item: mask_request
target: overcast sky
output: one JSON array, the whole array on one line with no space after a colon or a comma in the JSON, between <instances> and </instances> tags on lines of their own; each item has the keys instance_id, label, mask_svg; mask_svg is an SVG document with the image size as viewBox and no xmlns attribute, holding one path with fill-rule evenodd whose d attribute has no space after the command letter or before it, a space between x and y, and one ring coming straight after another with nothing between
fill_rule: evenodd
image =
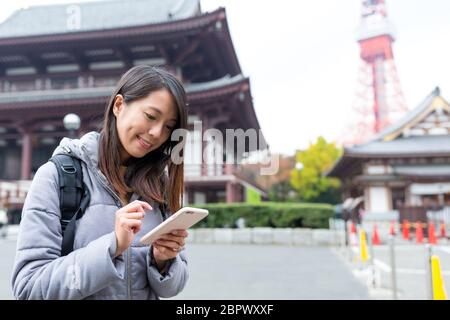
<instances>
[{"instance_id":1,"label":"overcast sky","mask_svg":"<svg viewBox=\"0 0 450 320\"><path fill-rule=\"evenodd\" d=\"M332 141L339 137L347 124L355 94L359 61L359 48L355 38L360 12L360 0L279 0L275 1L259 0L201 0L203 11L211 11L221 6L226 8L232 38L244 75L250 77L254 105L259 122L272 151L293 155L295 150L305 148L320 135ZM397 39L394 45L394 53L401 85L409 108L415 107L438 85L444 98L450 100L450 21L450 0L386 0L389 16L397 31ZM83 2L79 1L35 1L17 1L1 3L0 22L18 8L36 4Z\"/></svg>"}]
</instances>

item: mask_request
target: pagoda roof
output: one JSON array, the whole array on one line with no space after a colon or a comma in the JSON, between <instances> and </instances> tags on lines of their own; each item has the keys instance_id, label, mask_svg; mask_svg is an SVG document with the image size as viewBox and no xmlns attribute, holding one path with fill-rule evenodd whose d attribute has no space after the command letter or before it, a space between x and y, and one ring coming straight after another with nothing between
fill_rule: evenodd
<instances>
[{"instance_id":1,"label":"pagoda roof","mask_svg":"<svg viewBox=\"0 0 450 320\"><path fill-rule=\"evenodd\" d=\"M443 165L436 164L432 165L397 165L393 166L393 171L396 175L400 176L413 177L446 177L446 178L450 177L450 165Z\"/></svg>"},{"instance_id":2,"label":"pagoda roof","mask_svg":"<svg viewBox=\"0 0 450 320\"><path fill-rule=\"evenodd\" d=\"M59 27L51 29L55 32L45 31L47 23L40 20L42 14L37 8L45 7L49 16L68 6L57 5L32 7L19 11L0 25L0 76L10 77L7 71L12 68L21 68L32 67L40 74L46 74L48 66L69 65L79 65L80 70L85 71L89 69L91 63L102 62L119 62L126 66L121 71L125 72L137 60L155 60L157 65L166 64L182 68L185 78L193 82L204 82L222 77L227 74L236 75L242 73L232 41L227 21L225 8L218 8L216 11L201 13L198 0L176 0L159 1L151 0L147 3L142 0L128 0L114 1L110 0L103 2L79 3L81 12L80 28L69 28L67 24L67 13L61 13L65 18L65 24L54 22ZM116 17L127 16L129 23L122 25L111 23L107 27L93 18L86 19L82 16L89 6L95 6L100 15L111 15L110 20L120 20ZM155 12L146 16L141 14L135 7L139 4L151 8L155 8ZM178 14L169 19L157 18L166 14L178 7ZM130 4L123 11L119 10L122 1ZM101 7L108 3L115 4L108 7ZM44 26L33 26L37 21ZM197 11L193 10L198 4ZM161 12L157 14L157 7ZM22 18L22 11L26 12Z\"/></svg>"},{"instance_id":3,"label":"pagoda roof","mask_svg":"<svg viewBox=\"0 0 450 320\"><path fill-rule=\"evenodd\" d=\"M402 118L398 121L384 130L374 137L371 141L389 141L394 139L398 137L415 122L416 119L421 120L421 116L436 105L432 102L439 100L443 100L440 96L440 91L439 87L436 87L417 107L409 112ZM444 99L444 101L439 104L447 104Z\"/></svg>"},{"instance_id":4,"label":"pagoda roof","mask_svg":"<svg viewBox=\"0 0 450 320\"><path fill-rule=\"evenodd\" d=\"M345 155L355 157L396 157L441 155L450 155L450 135L428 135L424 136L414 136L388 141L376 141L356 147L345 149Z\"/></svg>"},{"instance_id":5,"label":"pagoda roof","mask_svg":"<svg viewBox=\"0 0 450 320\"><path fill-rule=\"evenodd\" d=\"M414 181L419 181L440 180L447 181L450 176L450 165L444 164L424 164L422 165L392 165L392 170L391 174L379 174L375 175L363 174L355 176L355 183L385 182L392 181L397 181L407 179L414 179Z\"/></svg>"},{"instance_id":6,"label":"pagoda roof","mask_svg":"<svg viewBox=\"0 0 450 320\"><path fill-rule=\"evenodd\" d=\"M188 93L200 92L218 88L229 85L235 84L240 82L246 79L242 74L239 74L235 76L225 75L227 76L212 81L200 83L192 83L185 85L186 89Z\"/></svg>"},{"instance_id":7,"label":"pagoda roof","mask_svg":"<svg viewBox=\"0 0 450 320\"><path fill-rule=\"evenodd\" d=\"M18 92L16 95L13 93L0 94L0 110L4 109L2 105L9 109L17 108L17 104L24 104L36 102L43 103L54 100L63 100L84 99L109 97L113 91L115 87L103 87L97 88L83 88L65 89L38 91L32 91ZM238 85L242 83L247 83L249 79L240 74L232 77L228 75L219 79L202 83L194 83L186 84L185 87L186 91L189 96L194 94L199 95L202 97L213 97L221 94L222 92L217 90L229 88L232 89L233 85Z\"/></svg>"},{"instance_id":8,"label":"pagoda roof","mask_svg":"<svg viewBox=\"0 0 450 320\"><path fill-rule=\"evenodd\" d=\"M34 91L29 91L13 93L6 93L0 94L0 114L13 114L17 117L27 118L29 114L35 114L34 110L39 110L39 116L49 115L62 108L73 110L76 107L85 110L89 110L93 112L92 106L96 106L105 105L115 87L97 87L92 88L81 88ZM261 128L252 104L249 79L241 74L234 76L226 76L217 80L200 83L192 83L184 84L190 104L201 112L202 106L211 104L220 100L228 107L233 108L238 108L233 113L239 112L240 116L233 120L236 125L244 130L252 128L258 130ZM265 138L261 136L263 140L260 141L260 145L268 146ZM232 101L240 101L240 103L228 103L229 99Z\"/></svg>"},{"instance_id":9,"label":"pagoda roof","mask_svg":"<svg viewBox=\"0 0 450 320\"><path fill-rule=\"evenodd\" d=\"M200 0L109 0L78 3L32 6L16 11L0 25L0 38L23 37L56 34L114 29L169 22L192 17L200 14Z\"/></svg>"},{"instance_id":10,"label":"pagoda roof","mask_svg":"<svg viewBox=\"0 0 450 320\"><path fill-rule=\"evenodd\" d=\"M343 156L338 160L328 174L330 176L340 176L343 171L356 165L365 159L402 158L431 157L450 156L450 106L440 95L440 91L437 86L414 110L412 110L399 121L378 134L369 142L351 147L344 148Z\"/></svg>"}]
</instances>

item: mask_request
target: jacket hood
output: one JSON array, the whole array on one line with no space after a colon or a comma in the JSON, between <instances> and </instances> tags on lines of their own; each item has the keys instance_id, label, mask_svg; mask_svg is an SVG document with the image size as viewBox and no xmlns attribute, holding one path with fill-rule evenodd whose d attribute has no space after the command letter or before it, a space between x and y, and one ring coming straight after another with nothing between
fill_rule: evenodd
<instances>
[{"instance_id":1,"label":"jacket hood","mask_svg":"<svg viewBox=\"0 0 450 320\"><path fill-rule=\"evenodd\" d=\"M98 166L98 149L100 134L97 132L93 131L88 133L87 133L79 139L71 139L66 137L62 139L59 145L55 150L52 156L59 154L65 154L69 153L86 163L90 167L95 170Z\"/></svg>"}]
</instances>

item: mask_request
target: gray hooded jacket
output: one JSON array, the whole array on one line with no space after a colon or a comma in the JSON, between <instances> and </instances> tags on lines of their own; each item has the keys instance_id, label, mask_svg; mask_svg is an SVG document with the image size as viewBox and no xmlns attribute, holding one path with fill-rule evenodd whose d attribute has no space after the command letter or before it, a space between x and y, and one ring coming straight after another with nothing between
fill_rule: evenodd
<instances>
[{"instance_id":1,"label":"gray hooded jacket","mask_svg":"<svg viewBox=\"0 0 450 320\"><path fill-rule=\"evenodd\" d=\"M62 237L60 221L58 174L54 163L48 162L39 168L35 175L24 204L12 277L12 285L14 296L18 299L157 299L161 297L167 298L177 295L184 287L188 278L187 260L184 250L169 262L169 267L164 276L159 273L153 260L149 246L140 245L138 241L143 235L163 221L157 203L150 203L153 210L146 213L140 232L136 235L130 247L120 256L113 258L116 249L115 226L115 213L121 206L121 202L98 167L98 149L99 133L89 132L79 140L63 139L53 155L68 152L82 160L83 179L91 195L90 203L82 218L78 220L74 242L74 251L66 256L61 257L61 249ZM133 194L130 202L140 198L137 194Z\"/></svg>"}]
</instances>

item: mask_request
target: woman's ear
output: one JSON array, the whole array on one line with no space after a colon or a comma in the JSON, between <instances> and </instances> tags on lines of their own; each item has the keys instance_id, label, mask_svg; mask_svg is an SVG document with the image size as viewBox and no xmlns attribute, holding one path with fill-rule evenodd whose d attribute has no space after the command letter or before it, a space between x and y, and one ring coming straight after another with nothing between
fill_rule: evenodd
<instances>
[{"instance_id":1,"label":"woman's ear","mask_svg":"<svg viewBox=\"0 0 450 320\"><path fill-rule=\"evenodd\" d=\"M121 94L117 94L114 101L113 108L113 112L116 117L118 116L122 109L124 104L123 97Z\"/></svg>"}]
</instances>

